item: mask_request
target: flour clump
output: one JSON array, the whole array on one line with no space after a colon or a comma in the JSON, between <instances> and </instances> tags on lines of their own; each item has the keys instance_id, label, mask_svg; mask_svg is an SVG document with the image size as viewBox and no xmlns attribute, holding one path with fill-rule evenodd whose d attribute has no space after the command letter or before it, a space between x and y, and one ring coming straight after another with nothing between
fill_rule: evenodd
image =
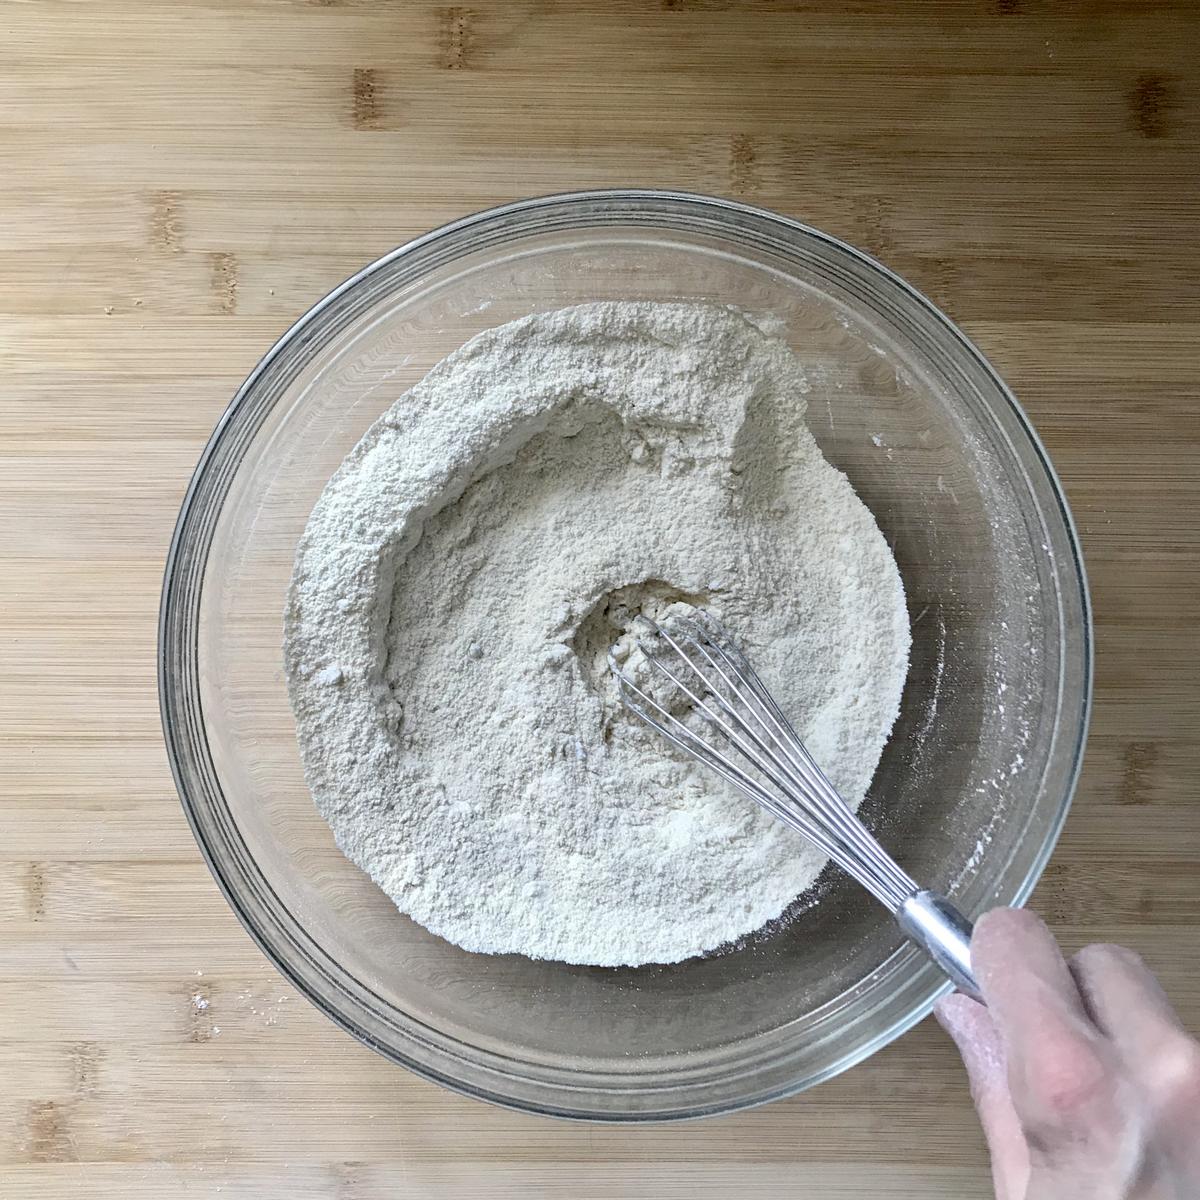
<instances>
[{"instance_id":1,"label":"flour clump","mask_svg":"<svg viewBox=\"0 0 1200 1200\"><path fill-rule=\"evenodd\" d=\"M774 920L820 873L824 856L623 712L604 659L641 613L658 618L681 606L713 612L733 631L821 764L852 805L862 801L897 713L907 668L909 629L900 575L882 533L843 475L823 458L803 419L808 382L790 349L746 316L719 306L610 301L530 316L482 333L433 368L370 428L323 490L298 546L285 623L285 668L309 787L344 853L420 924L466 949L608 966L677 961L716 948Z\"/></svg>"}]
</instances>

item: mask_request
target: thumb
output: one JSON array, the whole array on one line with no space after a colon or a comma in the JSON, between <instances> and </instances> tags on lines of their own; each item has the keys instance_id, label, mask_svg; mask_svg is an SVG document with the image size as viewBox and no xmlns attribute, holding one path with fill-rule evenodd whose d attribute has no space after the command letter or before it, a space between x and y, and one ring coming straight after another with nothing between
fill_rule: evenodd
<instances>
[{"instance_id":1,"label":"thumb","mask_svg":"<svg viewBox=\"0 0 1200 1200\"><path fill-rule=\"evenodd\" d=\"M1006 1064L1000 1036L986 1008L965 995L955 993L939 1001L935 1009L936 1018L955 1044L966 1068L971 1093L990 1152L993 1178L997 1200L1019 1200L1026 1195L1030 1172L1028 1147L1009 1093Z\"/></svg>"}]
</instances>

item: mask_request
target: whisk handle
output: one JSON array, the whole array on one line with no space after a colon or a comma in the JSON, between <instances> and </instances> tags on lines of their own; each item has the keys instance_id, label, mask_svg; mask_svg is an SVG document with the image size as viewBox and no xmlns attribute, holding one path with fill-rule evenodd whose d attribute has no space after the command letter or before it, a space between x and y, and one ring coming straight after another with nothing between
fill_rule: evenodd
<instances>
[{"instance_id":1,"label":"whisk handle","mask_svg":"<svg viewBox=\"0 0 1200 1200\"><path fill-rule=\"evenodd\" d=\"M929 955L932 960L954 983L958 989L975 999L983 1001L971 967L970 944L973 925L948 899L931 890L917 891L903 902L896 913L896 919L902 931Z\"/></svg>"}]
</instances>

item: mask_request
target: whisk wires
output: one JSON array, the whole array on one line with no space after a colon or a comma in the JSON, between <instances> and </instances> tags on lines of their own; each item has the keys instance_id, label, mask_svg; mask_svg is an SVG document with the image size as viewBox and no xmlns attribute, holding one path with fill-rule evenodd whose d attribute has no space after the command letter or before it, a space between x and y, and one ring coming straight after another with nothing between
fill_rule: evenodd
<instances>
[{"instance_id":1,"label":"whisk wires","mask_svg":"<svg viewBox=\"0 0 1200 1200\"><path fill-rule=\"evenodd\" d=\"M704 622L673 616L667 628L645 617L639 618L645 631L637 643L650 667L670 685L662 701L682 697L701 721L689 723L632 678L610 651L609 664L625 706L674 745L705 765L772 815L800 833L856 879L894 913L918 886L888 855L852 812L803 744L779 706L739 648L716 619L705 614ZM700 724L710 737L704 737L693 725Z\"/></svg>"}]
</instances>

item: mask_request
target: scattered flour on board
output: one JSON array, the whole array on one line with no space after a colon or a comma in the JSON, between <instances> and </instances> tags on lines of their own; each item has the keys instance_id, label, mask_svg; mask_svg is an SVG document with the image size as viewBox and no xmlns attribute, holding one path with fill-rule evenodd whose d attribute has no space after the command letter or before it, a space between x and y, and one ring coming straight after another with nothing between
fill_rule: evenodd
<instances>
[{"instance_id":1,"label":"scattered flour on board","mask_svg":"<svg viewBox=\"0 0 1200 1200\"><path fill-rule=\"evenodd\" d=\"M588 305L524 318L481 334L436 366L373 425L325 487L298 547L285 622L285 663L308 783L342 850L421 925L467 949L604 965L678 961L735 940L774 919L822 870L820 853L641 727L619 704L604 659L638 613L660 614L681 603L715 612L734 630L814 753L851 803L861 802L894 721L908 665L909 629L900 575L883 535L843 475L824 460L803 419L808 382L791 350L752 319L724 307L624 302Z\"/></svg>"}]
</instances>

